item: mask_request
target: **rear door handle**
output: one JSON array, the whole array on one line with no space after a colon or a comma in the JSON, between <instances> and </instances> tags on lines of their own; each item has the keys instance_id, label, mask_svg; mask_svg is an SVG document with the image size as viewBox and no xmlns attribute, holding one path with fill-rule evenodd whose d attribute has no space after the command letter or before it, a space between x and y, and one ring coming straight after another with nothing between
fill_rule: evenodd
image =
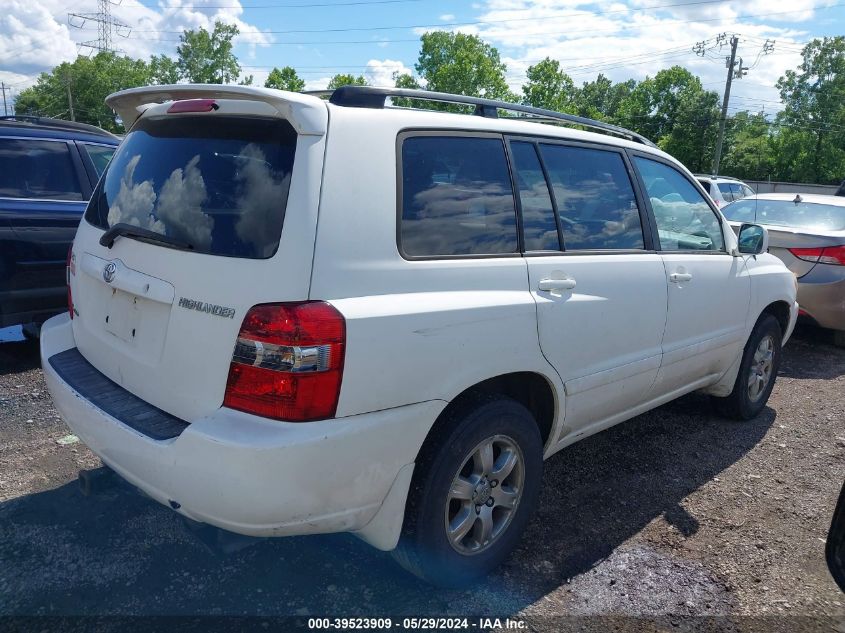
<instances>
[{"instance_id":1,"label":"rear door handle","mask_svg":"<svg viewBox=\"0 0 845 633\"><path fill-rule=\"evenodd\" d=\"M689 273L671 273L669 276L670 281L674 283L679 283L684 282L691 281L693 276Z\"/></svg>"},{"instance_id":2,"label":"rear door handle","mask_svg":"<svg viewBox=\"0 0 845 633\"><path fill-rule=\"evenodd\" d=\"M549 291L570 290L576 287L576 281L570 278L558 279L547 278L545 279L541 279L538 285L539 291Z\"/></svg>"}]
</instances>

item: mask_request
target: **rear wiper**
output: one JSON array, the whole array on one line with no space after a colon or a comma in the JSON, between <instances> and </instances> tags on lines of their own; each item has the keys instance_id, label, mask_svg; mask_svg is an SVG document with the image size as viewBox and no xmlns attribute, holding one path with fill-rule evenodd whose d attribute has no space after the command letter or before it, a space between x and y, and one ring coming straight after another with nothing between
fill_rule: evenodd
<instances>
[{"instance_id":1,"label":"rear wiper","mask_svg":"<svg viewBox=\"0 0 845 633\"><path fill-rule=\"evenodd\" d=\"M158 243L182 250L194 250L194 245L188 242L169 237L160 233L125 223L119 223L110 227L101 237L99 241L100 245L104 246L110 249L113 245L117 238L122 236L134 238L144 242Z\"/></svg>"}]
</instances>

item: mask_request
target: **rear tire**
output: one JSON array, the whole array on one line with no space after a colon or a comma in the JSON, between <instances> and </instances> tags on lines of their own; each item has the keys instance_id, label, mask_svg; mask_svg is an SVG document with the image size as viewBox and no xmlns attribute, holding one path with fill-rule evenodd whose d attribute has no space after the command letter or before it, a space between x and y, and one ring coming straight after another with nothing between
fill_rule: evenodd
<instances>
[{"instance_id":1,"label":"rear tire","mask_svg":"<svg viewBox=\"0 0 845 633\"><path fill-rule=\"evenodd\" d=\"M763 314L757 322L745 346L738 374L731 394L726 397L712 397L712 401L717 411L726 417L742 421L749 420L757 416L765 407L775 383L781 360L782 334L779 323L775 317L769 314Z\"/></svg>"},{"instance_id":2,"label":"rear tire","mask_svg":"<svg viewBox=\"0 0 845 633\"><path fill-rule=\"evenodd\" d=\"M405 518L399 544L392 554L396 561L409 572L430 583L444 587L462 587L486 575L501 564L517 544L536 507L542 477L542 442L537 424L528 410L515 400L497 395L479 395L470 398L447 414L435 435L426 440L418 458L406 505Z\"/></svg>"},{"instance_id":3,"label":"rear tire","mask_svg":"<svg viewBox=\"0 0 845 633\"><path fill-rule=\"evenodd\" d=\"M845 348L845 331L841 330L833 330L833 342L835 346Z\"/></svg>"}]
</instances>

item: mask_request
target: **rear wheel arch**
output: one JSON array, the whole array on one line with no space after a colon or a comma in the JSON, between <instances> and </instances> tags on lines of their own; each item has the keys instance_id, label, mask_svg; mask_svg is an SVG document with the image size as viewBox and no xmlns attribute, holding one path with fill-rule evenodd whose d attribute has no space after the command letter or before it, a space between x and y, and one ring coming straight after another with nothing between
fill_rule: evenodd
<instances>
[{"instance_id":1,"label":"rear wheel arch","mask_svg":"<svg viewBox=\"0 0 845 633\"><path fill-rule=\"evenodd\" d=\"M424 445L436 440L443 427L453 419L452 412L457 409L463 409L478 401L479 396L498 395L509 397L524 406L531 414L537 424L544 446L548 445L557 415L558 404L554 386L548 378L537 372L524 371L504 374L484 380L465 389L454 398L449 403L440 414L425 439Z\"/></svg>"}]
</instances>

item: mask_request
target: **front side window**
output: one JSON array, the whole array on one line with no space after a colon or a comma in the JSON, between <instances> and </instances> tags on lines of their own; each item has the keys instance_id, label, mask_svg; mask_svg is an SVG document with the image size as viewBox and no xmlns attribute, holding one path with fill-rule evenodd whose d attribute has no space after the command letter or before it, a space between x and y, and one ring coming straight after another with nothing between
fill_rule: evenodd
<instances>
[{"instance_id":1,"label":"front side window","mask_svg":"<svg viewBox=\"0 0 845 633\"><path fill-rule=\"evenodd\" d=\"M704 198L686 177L672 167L656 161L637 156L634 160L644 183L654 214L662 251L724 251L725 247L721 227L721 223Z\"/></svg>"},{"instance_id":2,"label":"front side window","mask_svg":"<svg viewBox=\"0 0 845 633\"><path fill-rule=\"evenodd\" d=\"M215 255L259 259L271 257L277 250L284 220L297 137L288 121L277 119L201 116L174 116L139 120L115 153L97 187L85 215L86 221L104 230L120 222L141 227L190 244L193 251Z\"/></svg>"},{"instance_id":3,"label":"front side window","mask_svg":"<svg viewBox=\"0 0 845 633\"><path fill-rule=\"evenodd\" d=\"M642 227L634 190L622 156L616 152L588 148L545 144L541 144L541 153L548 172L559 215L565 250L618 250L645 249Z\"/></svg>"},{"instance_id":4,"label":"front side window","mask_svg":"<svg viewBox=\"0 0 845 633\"><path fill-rule=\"evenodd\" d=\"M402 144L402 188L400 236L400 246L403 253L410 257L499 254L517 253L518 247L514 196L503 141L499 138L448 136L418 136L406 138Z\"/></svg>"},{"instance_id":5,"label":"front side window","mask_svg":"<svg viewBox=\"0 0 845 633\"><path fill-rule=\"evenodd\" d=\"M535 251L560 250L560 244L551 196L534 144L525 142L511 142L511 149L514 161L515 175L520 198L525 248L526 251Z\"/></svg>"},{"instance_id":6,"label":"front side window","mask_svg":"<svg viewBox=\"0 0 845 633\"><path fill-rule=\"evenodd\" d=\"M72 160L68 144L64 142L30 139L0 139L0 197L70 201L82 201L83 197L77 173Z\"/></svg>"}]
</instances>

